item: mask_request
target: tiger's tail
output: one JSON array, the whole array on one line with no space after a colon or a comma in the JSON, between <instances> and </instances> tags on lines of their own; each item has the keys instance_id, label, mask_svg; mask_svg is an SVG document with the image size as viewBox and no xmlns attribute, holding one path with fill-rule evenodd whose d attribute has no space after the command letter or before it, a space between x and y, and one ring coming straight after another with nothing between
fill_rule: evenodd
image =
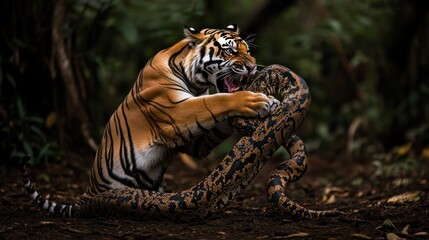
<instances>
[{"instance_id":1,"label":"tiger's tail","mask_svg":"<svg viewBox=\"0 0 429 240\"><path fill-rule=\"evenodd\" d=\"M53 201L48 200L41 196L34 188L29 178L29 175L26 167L26 163L32 158L29 156L21 157L20 164L22 181L29 195L38 205L38 206L54 215L66 217L74 217L78 216L79 210L79 206L70 204L60 204Z\"/></svg>"}]
</instances>

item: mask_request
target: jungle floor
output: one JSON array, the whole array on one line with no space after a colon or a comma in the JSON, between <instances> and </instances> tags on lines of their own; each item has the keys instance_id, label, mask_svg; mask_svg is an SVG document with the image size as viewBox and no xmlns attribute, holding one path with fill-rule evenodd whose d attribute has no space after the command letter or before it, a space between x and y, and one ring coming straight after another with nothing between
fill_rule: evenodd
<instances>
[{"instance_id":1,"label":"jungle floor","mask_svg":"<svg viewBox=\"0 0 429 240\"><path fill-rule=\"evenodd\" d=\"M266 165L246 190L222 211L215 213L204 221L183 223L164 220L153 220L140 222L127 219L107 218L80 218L76 219L53 217L40 210L26 195L17 167L0 167L0 239L429 239L429 196L428 192L429 160L424 158L417 165L401 164L403 160L376 162L354 163L328 156L310 155L309 169L300 181L288 185L288 196L302 205L312 209L337 209L346 213L337 217L312 220L293 220L280 216L271 209L265 197L265 183L270 172L278 161L272 160ZM74 202L86 188L88 170L92 161L87 158L74 161L67 164L54 163L31 168L30 175L37 189L46 196L59 202ZM202 167L198 170L192 170L180 161L174 161L166 173L167 191L178 191L191 186L204 178L209 173Z\"/></svg>"}]
</instances>

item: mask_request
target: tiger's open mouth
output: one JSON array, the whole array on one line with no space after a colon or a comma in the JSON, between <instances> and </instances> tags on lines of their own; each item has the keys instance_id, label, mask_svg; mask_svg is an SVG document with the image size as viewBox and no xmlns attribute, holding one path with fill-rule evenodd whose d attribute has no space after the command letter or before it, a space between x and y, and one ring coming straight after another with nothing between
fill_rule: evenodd
<instances>
[{"instance_id":1,"label":"tiger's open mouth","mask_svg":"<svg viewBox=\"0 0 429 240\"><path fill-rule=\"evenodd\" d=\"M241 86L241 81L242 76L238 77L231 76L224 78L224 84L225 84L227 88L227 92L230 93L236 92L240 90Z\"/></svg>"},{"instance_id":2,"label":"tiger's open mouth","mask_svg":"<svg viewBox=\"0 0 429 240\"><path fill-rule=\"evenodd\" d=\"M241 75L229 76L225 77L223 82L226 87L227 92L229 93L233 93L238 91L241 90L242 84L243 83L254 74L244 74L246 75Z\"/></svg>"}]
</instances>

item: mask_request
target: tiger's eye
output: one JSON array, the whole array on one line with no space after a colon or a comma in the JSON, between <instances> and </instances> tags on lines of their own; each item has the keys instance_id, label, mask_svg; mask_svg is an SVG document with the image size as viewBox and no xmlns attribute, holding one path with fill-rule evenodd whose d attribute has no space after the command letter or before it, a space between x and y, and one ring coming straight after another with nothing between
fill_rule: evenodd
<instances>
[{"instance_id":1,"label":"tiger's eye","mask_svg":"<svg viewBox=\"0 0 429 240\"><path fill-rule=\"evenodd\" d=\"M237 51L235 51L235 50L231 48L226 48L228 49L224 49L224 51L226 54L231 56L232 55L237 55Z\"/></svg>"},{"instance_id":2,"label":"tiger's eye","mask_svg":"<svg viewBox=\"0 0 429 240\"><path fill-rule=\"evenodd\" d=\"M224 50L227 55L232 55L233 53L232 49L228 48Z\"/></svg>"}]
</instances>

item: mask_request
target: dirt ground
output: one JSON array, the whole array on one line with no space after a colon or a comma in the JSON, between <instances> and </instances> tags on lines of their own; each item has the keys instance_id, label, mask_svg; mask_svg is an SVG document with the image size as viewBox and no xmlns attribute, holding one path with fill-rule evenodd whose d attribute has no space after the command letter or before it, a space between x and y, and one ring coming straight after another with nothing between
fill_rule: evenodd
<instances>
[{"instance_id":1,"label":"dirt ground","mask_svg":"<svg viewBox=\"0 0 429 240\"><path fill-rule=\"evenodd\" d=\"M428 183L429 161L425 160L411 173L403 174L399 177L384 176L372 162L357 164L330 157L310 156L309 170L300 181L289 185L288 196L297 202L311 209L329 209L336 208L345 212L343 216L313 220L292 220L281 217L271 210L267 202L264 189L267 177L277 160L270 161L247 189L222 211L215 213L205 221L182 223L177 223L164 220L157 220L140 222L126 219L106 218L80 218L74 219L53 217L40 210L26 195L16 167L0 167L0 239L387 239L429 239L429 212ZM74 202L86 188L89 169L92 160L86 159L77 160L72 164L50 163L52 164L31 168L30 174L36 188L46 196L59 202ZM191 170L180 161L172 162L166 175L167 191L177 191L192 186L208 174L206 170Z\"/></svg>"}]
</instances>

